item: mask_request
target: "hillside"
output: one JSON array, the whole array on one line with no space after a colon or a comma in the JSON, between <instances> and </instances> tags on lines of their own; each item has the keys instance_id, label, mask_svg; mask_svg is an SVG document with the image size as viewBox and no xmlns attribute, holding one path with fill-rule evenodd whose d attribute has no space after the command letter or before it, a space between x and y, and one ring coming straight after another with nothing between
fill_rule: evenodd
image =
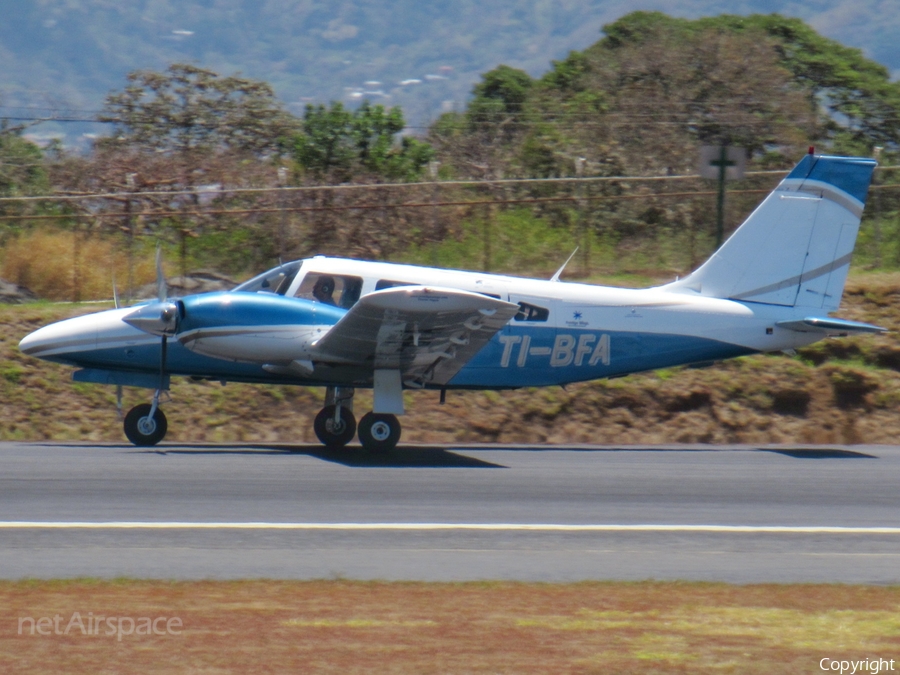
<instances>
[{"instance_id":1,"label":"hillside","mask_svg":"<svg viewBox=\"0 0 900 675\"><path fill-rule=\"evenodd\" d=\"M885 12L877 0L819 0L815 2L744 0L738 3L715 0L646 0L636 3L608 0L566 2L501 0L416 3L409 0L363 3L328 3L317 0L224 0L212 3L147 0L135 3L110 3L103 0L8 0L0 27L0 114L12 117L34 115L19 105L71 110L70 119L90 118L109 91L123 86L125 73L137 69L161 69L171 62L190 62L226 73L241 71L244 75L272 83L281 98L297 114L307 101L370 99L401 106L413 127L426 125L442 111L462 108L480 74L503 62L536 76L548 71L551 61L597 41L602 26L635 9L659 10L675 16L693 18L727 12L740 14L777 12L802 18L822 34L859 49L894 71L900 67L900 50L894 37L900 24L900 13ZM43 125L40 133L102 131L99 126L56 124Z\"/></svg>"},{"instance_id":2,"label":"hillside","mask_svg":"<svg viewBox=\"0 0 900 675\"><path fill-rule=\"evenodd\" d=\"M826 340L804 349L795 357L780 355L744 357L703 369L678 368L561 388L526 389L506 392L448 392L446 406L439 405L437 392L409 391L402 443L686 443L895 443L900 433L900 351L894 334ZM71 369L24 356L15 347L23 335L54 320L99 310L99 306L37 303L0 308L0 439L104 441L125 442L116 414L114 388L70 382ZM163 406L169 419L168 442L241 442L297 444L316 443L311 422L321 406L324 390L298 387L195 383L179 378L173 382L172 401ZM848 283L840 316L900 329L900 273L859 275ZM126 408L149 399L149 391L132 389L126 393ZM357 396L357 413L371 406L371 393L364 391Z\"/></svg>"}]
</instances>

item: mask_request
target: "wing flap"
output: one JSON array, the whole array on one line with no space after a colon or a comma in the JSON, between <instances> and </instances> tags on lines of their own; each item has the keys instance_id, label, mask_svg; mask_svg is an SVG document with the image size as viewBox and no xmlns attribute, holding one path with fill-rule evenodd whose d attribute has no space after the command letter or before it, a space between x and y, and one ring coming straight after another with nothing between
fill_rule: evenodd
<instances>
[{"instance_id":1,"label":"wing flap","mask_svg":"<svg viewBox=\"0 0 900 675\"><path fill-rule=\"evenodd\" d=\"M476 293L438 287L404 286L377 291L363 297L321 338L312 345L312 359L317 362L360 365L378 369L400 370L406 384L412 386L438 385L447 383L518 311L518 305Z\"/></svg>"}]
</instances>

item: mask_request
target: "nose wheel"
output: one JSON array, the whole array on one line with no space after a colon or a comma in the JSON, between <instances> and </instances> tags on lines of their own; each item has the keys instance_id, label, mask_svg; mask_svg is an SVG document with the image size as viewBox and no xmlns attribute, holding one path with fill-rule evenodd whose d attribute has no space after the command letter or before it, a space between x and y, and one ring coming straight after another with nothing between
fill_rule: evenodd
<instances>
[{"instance_id":1,"label":"nose wheel","mask_svg":"<svg viewBox=\"0 0 900 675\"><path fill-rule=\"evenodd\" d=\"M363 448L371 452L381 453L388 452L396 446L401 436L401 425L394 414L378 414L370 412L363 416L359 424L359 438Z\"/></svg>"},{"instance_id":2,"label":"nose wheel","mask_svg":"<svg viewBox=\"0 0 900 675\"><path fill-rule=\"evenodd\" d=\"M167 420L162 410L158 406L144 403L137 405L129 411L124 420L124 432L129 441L138 446L152 446L157 444L165 437L167 430Z\"/></svg>"}]
</instances>

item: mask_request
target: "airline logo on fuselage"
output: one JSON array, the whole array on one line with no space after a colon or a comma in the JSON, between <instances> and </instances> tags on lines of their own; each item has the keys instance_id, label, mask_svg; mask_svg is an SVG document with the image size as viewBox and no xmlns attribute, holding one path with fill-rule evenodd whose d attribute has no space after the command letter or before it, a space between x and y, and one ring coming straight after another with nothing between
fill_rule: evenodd
<instances>
[{"instance_id":1,"label":"airline logo on fuselage","mask_svg":"<svg viewBox=\"0 0 900 675\"><path fill-rule=\"evenodd\" d=\"M500 366L507 369L512 364L518 367L525 367L529 356L539 357L550 356L550 367L583 366L581 365L595 366L599 363L610 365L610 335L584 332L577 336L569 334L558 334L552 347L531 346L531 335L500 335L499 339L503 347Z\"/></svg>"}]
</instances>

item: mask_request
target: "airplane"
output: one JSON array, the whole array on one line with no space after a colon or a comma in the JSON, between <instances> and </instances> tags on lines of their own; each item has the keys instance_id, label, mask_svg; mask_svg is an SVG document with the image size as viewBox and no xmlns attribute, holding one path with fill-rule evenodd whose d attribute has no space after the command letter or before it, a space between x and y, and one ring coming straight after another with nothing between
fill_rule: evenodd
<instances>
[{"instance_id":1,"label":"airplane","mask_svg":"<svg viewBox=\"0 0 900 675\"><path fill-rule=\"evenodd\" d=\"M137 387L155 390L152 401L134 406L124 418L125 436L137 446L154 446L166 436L168 422L158 403L174 375L203 380L325 386L327 400L313 422L317 438L330 449L342 448L357 435L363 448L376 453L392 450L400 439L405 389L439 390L442 402L447 390L556 386L687 364L703 364L754 353L788 351L826 337L885 332L885 328L829 316L839 307L875 162L869 158L817 155L811 150L707 261L687 277L649 289L626 289L560 281L564 266L548 280L318 256L279 265L229 290L167 299L160 269L158 300L60 321L28 334L18 345L25 354L76 367L74 381L117 385ZM356 424L352 399L357 388L373 389L373 407Z\"/></svg>"}]
</instances>

